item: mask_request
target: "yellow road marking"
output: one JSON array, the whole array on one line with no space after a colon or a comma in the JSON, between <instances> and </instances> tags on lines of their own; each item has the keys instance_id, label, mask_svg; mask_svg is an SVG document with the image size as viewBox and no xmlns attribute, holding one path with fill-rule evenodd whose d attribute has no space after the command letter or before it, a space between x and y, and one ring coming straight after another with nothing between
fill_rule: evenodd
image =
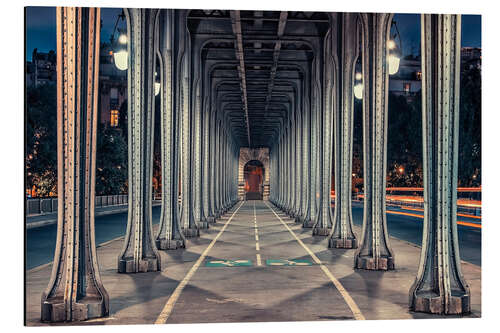
<instances>
[{"instance_id":1,"label":"yellow road marking","mask_svg":"<svg viewBox=\"0 0 500 333\"><path fill-rule=\"evenodd\" d=\"M234 212L224 225L216 236L207 247L195 263L191 268L184 278L178 285L172 294L169 298L163 309L157 318L154 324L165 324L169 317L181 293L191 278L204 260L208 253L225 230L235 215L245 202L242 202L238 208Z\"/></svg>"},{"instance_id":2,"label":"yellow road marking","mask_svg":"<svg viewBox=\"0 0 500 333\"><path fill-rule=\"evenodd\" d=\"M257 241L256 244L256 251L260 251L259 243Z\"/></svg>"},{"instance_id":3,"label":"yellow road marking","mask_svg":"<svg viewBox=\"0 0 500 333\"><path fill-rule=\"evenodd\" d=\"M306 251L316 263L320 265L320 267L332 282L337 289L340 293L346 302L354 316L356 320L365 320L365 318L361 311L355 302L347 291L343 286L333 275L328 269L312 251L302 242L285 222L276 213L273 208L269 206L267 202L264 202L267 206L274 214L297 241Z\"/></svg>"},{"instance_id":4,"label":"yellow road marking","mask_svg":"<svg viewBox=\"0 0 500 333\"><path fill-rule=\"evenodd\" d=\"M259 241L259 237L256 231L255 238L257 242Z\"/></svg>"},{"instance_id":5,"label":"yellow road marking","mask_svg":"<svg viewBox=\"0 0 500 333\"><path fill-rule=\"evenodd\" d=\"M262 265L261 262L261 258L260 254L257 253L256 255L257 261L257 266L261 266Z\"/></svg>"}]
</instances>

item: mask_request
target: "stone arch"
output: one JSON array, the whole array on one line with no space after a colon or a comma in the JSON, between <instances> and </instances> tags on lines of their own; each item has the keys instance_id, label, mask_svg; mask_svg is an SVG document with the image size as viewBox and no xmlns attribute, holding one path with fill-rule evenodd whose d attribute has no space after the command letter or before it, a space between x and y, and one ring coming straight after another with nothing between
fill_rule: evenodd
<instances>
[{"instance_id":1,"label":"stone arch","mask_svg":"<svg viewBox=\"0 0 500 333\"><path fill-rule=\"evenodd\" d=\"M252 160L256 160L262 163L264 167L264 184L263 199L268 201L269 195L269 181L270 177L269 158L269 148L240 148L239 160L238 179L238 195L240 200L245 200L245 191L244 187L245 183L244 174L244 168L247 163Z\"/></svg>"}]
</instances>

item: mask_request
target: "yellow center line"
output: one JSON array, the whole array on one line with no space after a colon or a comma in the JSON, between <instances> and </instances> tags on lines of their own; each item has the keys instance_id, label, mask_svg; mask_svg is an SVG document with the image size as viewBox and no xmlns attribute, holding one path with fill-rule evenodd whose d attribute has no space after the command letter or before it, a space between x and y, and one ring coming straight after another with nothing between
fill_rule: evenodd
<instances>
[{"instance_id":1,"label":"yellow center line","mask_svg":"<svg viewBox=\"0 0 500 333\"><path fill-rule=\"evenodd\" d=\"M281 218L274 210L273 208L269 206L267 202L264 202L267 206L274 214L297 241L306 251L316 263L320 265L320 267L327 276L329 278L340 293L346 302L354 316L356 320L365 320L365 318L361 311L355 302L347 291L343 286L333 275L328 269L320 260L297 236L292 230Z\"/></svg>"},{"instance_id":2,"label":"yellow center line","mask_svg":"<svg viewBox=\"0 0 500 333\"><path fill-rule=\"evenodd\" d=\"M259 253L256 254L257 262L257 266L261 266L262 265L261 262L261 257Z\"/></svg>"},{"instance_id":3,"label":"yellow center line","mask_svg":"<svg viewBox=\"0 0 500 333\"><path fill-rule=\"evenodd\" d=\"M245 202L243 201L230 217L216 236L207 247L195 263L191 268L184 278L178 285L174 291L169 298L163 309L157 318L154 324L165 324L169 317L181 293L191 278L197 270L205 258L208 254L208 253L225 230L235 215Z\"/></svg>"}]
</instances>

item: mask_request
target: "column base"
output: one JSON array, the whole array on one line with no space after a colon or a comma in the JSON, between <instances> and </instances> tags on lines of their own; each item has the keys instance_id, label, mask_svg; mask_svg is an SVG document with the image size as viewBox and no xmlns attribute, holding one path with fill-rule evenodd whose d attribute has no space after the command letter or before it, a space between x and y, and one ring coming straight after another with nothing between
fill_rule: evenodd
<instances>
[{"instance_id":1,"label":"column base","mask_svg":"<svg viewBox=\"0 0 500 333\"><path fill-rule=\"evenodd\" d=\"M330 237L328 247L331 248L336 248L353 249L358 247L358 244L357 239L353 238L349 239L331 238Z\"/></svg>"},{"instance_id":2,"label":"column base","mask_svg":"<svg viewBox=\"0 0 500 333\"><path fill-rule=\"evenodd\" d=\"M198 228L201 229L209 229L209 224L207 220L203 221L201 221L197 222Z\"/></svg>"},{"instance_id":3,"label":"column base","mask_svg":"<svg viewBox=\"0 0 500 333\"><path fill-rule=\"evenodd\" d=\"M180 239L179 240L171 239L173 240L167 239L157 239L156 241L156 245L158 249L163 250L174 250L180 248L185 248L185 246L184 241Z\"/></svg>"},{"instance_id":4,"label":"column base","mask_svg":"<svg viewBox=\"0 0 500 333\"><path fill-rule=\"evenodd\" d=\"M302 227L305 228L313 228L314 224L314 221L310 220L304 220L302 223Z\"/></svg>"},{"instance_id":5,"label":"column base","mask_svg":"<svg viewBox=\"0 0 500 333\"><path fill-rule=\"evenodd\" d=\"M355 268L359 269L372 270L394 270L394 257L384 257L376 259L370 256L359 256L355 258Z\"/></svg>"},{"instance_id":6,"label":"column base","mask_svg":"<svg viewBox=\"0 0 500 333\"><path fill-rule=\"evenodd\" d=\"M312 234L314 235L312 236L328 236L330 234L331 230L328 228L313 228Z\"/></svg>"},{"instance_id":7,"label":"column base","mask_svg":"<svg viewBox=\"0 0 500 333\"><path fill-rule=\"evenodd\" d=\"M143 258L139 260L139 264L137 270L135 268L135 262L133 258L126 258L122 259L119 259L118 264L118 273L130 273L151 272L160 271L160 263L157 258Z\"/></svg>"},{"instance_id":8,"label":"column base","mask_svg":"<svg viewBox=\"0 0 500 333\"><path fill-rule=\"evenodd\" d=\"M96 318L106 317L110 314L107 306L103 299L96 297L85 297L72 304L71 321L83 321ZM41 322L59 322L70 321L66 319L66 310L63 297L55 297L42 303L41 316Z\"/></svg>"},{"instance_id":9,"label":"column base","mask_svg":"<svg viewBox=\"0 0 500 333\"><path fill-rule=\"evenodd\" d=\"M187 229L182 229L182 231L185 237L188 238L199 237L200 233L198 228L191 228Z\"/></svg>"},{"instance_id":10,"label":"column base","mask_svg":"<svg viewBox=\"0 0 500 333\"><path fill-rule=\"evenodd\" d=\"M216 218L214 216L211 216L207 217L207 222L213 224L217 223L216 222Z\"/></svg>"},{"instance_id":11,"label":"column base","mask_svg":"<svg viewBox=\"0 0 500 333\"><path fill-rule=\"evenodd\" d=\"M303 223L303 218L300 216L296 216L295 219L295 223L299 224Z\"/></svg>"},{"instance_id":12,"label":"column base","mask_svg":"<svg viewBox=\"0 0 500 333\"><path fill-rule=\"evenodd\" d=\"M420 295L416 295L413 300L413 305L410 309L416 312L421 312L435 314L457 315L470 313L470 295L468 294L451 296L449 300L449 305L448 309L445 309L445 304L444 296L440 296L432 292L424 293Z\"/></svg>"}]
</instances>

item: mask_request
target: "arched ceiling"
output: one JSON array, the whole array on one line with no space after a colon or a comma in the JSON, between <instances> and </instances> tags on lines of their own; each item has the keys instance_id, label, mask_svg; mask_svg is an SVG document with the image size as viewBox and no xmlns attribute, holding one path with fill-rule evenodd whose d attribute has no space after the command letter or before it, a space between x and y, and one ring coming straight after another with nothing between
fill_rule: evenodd
<instances>
[{"instance_id":1,"label":"arched ceiling","mask_svg":"<svg viewBox=\"0 0 500 333\"><path fill-rule=\"evenodd\" d=\"M308 75L319 41L325 34L328 27L329 18L326 13L316 12L241 11L215 10L190 10L188 17L188 27L194 47L200 51L192 56L198 56L201 63L205 76L205 95L204 100L210 100L211 105L228 117L234 139L242 147L269 147L279 133L280 128L292 112L301 108L305 87L309 83L305 79Z\"/></svg>"}]
</instances>

